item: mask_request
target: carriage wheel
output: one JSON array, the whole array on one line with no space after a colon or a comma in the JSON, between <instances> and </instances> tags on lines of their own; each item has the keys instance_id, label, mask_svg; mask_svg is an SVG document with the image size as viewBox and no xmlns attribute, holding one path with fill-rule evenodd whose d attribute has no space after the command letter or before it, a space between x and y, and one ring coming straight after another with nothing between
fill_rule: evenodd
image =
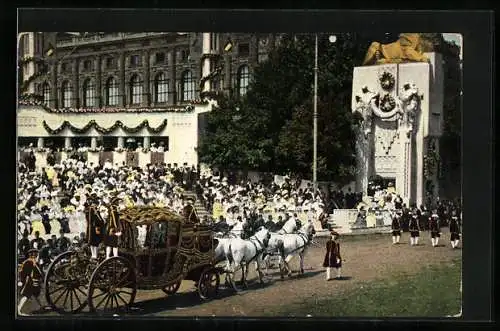
<instances>
[{"instance_id":1,"label":"carriage wheel","mask_svg":"<svg viewBox=\"0 0 500 331\"><path fill-rule=\"evenodd\" d=\"M204 269L202 273L198 282L198 292L201 299L205 300L213 298L217 295L220 283L220 278L216 268L211 267Z\"/></svg>"},{"instance_id":2,"label":"carriage wheel","mask_svg":"<svg viewBox=\"0 0 500 331\"><path fill-rule=\"evenodd\" d=\"M180 287L182 281L181 280L166 286L162 289L165 294L169 295L173 295L177 292Z\"/></svg>"},{"instance_id":3,"label":"carriage wheel","mask_svg":"<svg viewBox=\"0 0 500 331\"><path fill-rule=\"evenodd\" d=\"M108 313L113 313L119 311L127 311L133 303L136 295L137 289L135 268L129 260L123 257L111 257L103 262L96 268L91 277L88 293L88 303L91 312Z\"/></svg>"},{"instance_id":4,"label":"carriage wheel","mask_svg":"<svg viewBox=\"0 0 500 331\"><path fill-rule=\"evenodd\" d=\"M47 272L44 280L45 298L48 305L55 311L61 314L73 314L81 312L87 306L87 294L86 285L88 282L85 273L88 264L88 260L80 260L76 264L76 252L70 251L58 255L50 265Z\"/></svg>"}]
</instances>

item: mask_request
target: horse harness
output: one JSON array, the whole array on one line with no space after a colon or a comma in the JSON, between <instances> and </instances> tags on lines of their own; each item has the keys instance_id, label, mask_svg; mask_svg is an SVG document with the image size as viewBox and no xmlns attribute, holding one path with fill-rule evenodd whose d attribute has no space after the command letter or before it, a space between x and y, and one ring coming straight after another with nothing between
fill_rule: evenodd
<instances>
[{"instance_id":1,"label":"horse harness","mask_svg":"<svg viewBox=\"0 0 500 331\"><path fill-rule=\"evenodd\" d=\"M262 253L263 253L265 249L264 245L257 237L253 236L254 237L250 237L249 240L254 246L256 250L256 252L255 256L250 259L250 260L246 262L249 263L253 261L255 259ZM253 240L252 242L252 238L254 238L259 244L262 247L260 251L257 247L257 246Z\"/></svg>"}]
</instances>

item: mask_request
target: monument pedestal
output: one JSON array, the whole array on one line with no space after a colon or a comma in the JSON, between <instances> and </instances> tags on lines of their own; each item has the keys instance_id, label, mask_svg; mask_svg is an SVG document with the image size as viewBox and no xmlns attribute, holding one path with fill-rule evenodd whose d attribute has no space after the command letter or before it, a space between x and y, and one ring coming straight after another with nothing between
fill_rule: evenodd
<instances>
[{"instance_id":1,"label":"monument pedestal","mask_svg":"<svg viewBox=\"0 0 500 331\"><path fill-rule=\"evenodd\" d=\"M365 66L355 68L353 78L352 109L362 114L364 120L358 132L357 147L358 173L356 184L356 189L367 193L368 179L373 176L380 176L393 183L397 192L407 205L414 203L419 205L425 202L426 196L436 196L438 191L437 178L437 169L428 172L428 155L434 158L439 155L438 140L441 134L441 117L443 105L443 82L441 54L428 53L429 62L422 62ZM424 175L424 161L426 170Z\"/></svg>"}]
</instances>

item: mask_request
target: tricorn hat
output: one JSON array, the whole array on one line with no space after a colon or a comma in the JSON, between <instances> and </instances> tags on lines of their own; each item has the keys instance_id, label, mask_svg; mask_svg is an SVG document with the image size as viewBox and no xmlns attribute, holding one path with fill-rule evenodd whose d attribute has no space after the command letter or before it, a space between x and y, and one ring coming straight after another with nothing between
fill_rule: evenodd
<instances>
[{"instance_id":1,"label":"tricorn hat","mask_svg":"<svg viewBox=\"0 0 500 331\"><path fill-rule=\"evenodd\" d=\"M335 231L331 231L330 234L333 236L339 236L339 233Z\"/></svg>"}]
</instances>

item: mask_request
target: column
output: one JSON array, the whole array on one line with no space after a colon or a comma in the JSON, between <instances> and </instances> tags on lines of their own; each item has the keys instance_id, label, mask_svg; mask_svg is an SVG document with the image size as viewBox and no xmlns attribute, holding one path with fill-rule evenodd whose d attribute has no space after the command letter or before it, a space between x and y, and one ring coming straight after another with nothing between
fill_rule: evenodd
<instances>
[{"instance_id":1,"label":"column","mask_svg":"<svg viewBox=\"0 0 500 331\"><path fill-rule=\"evenodd\" d=\"M123 149L124 147L124 137L120 136L118 137L117 138L117 147Z\"/></svg>"},{"instance_id":2,"label":"column","mask_svg":"<svg viewBox=\"0 0 500 331\"><path fill-rule=\"evenodd\" d=\"M143 81L143 89L142 106L145 107L149 107L150 103L150 54L149 50L145 50L143 54L143 58L142 56L144 67L145 67Z\"/></svg>"},{"instance_id":3,"label":"column","mask_svg":"<svg viewBox=\"0 0 500 331\"><path fill-rule=\"evenodd\" d=\"M49 107L53 109L57 109L58 108L57 95L57 64L52 62L51 67L51 85L50 98Z\"/></svg>"},{"instance_id":4,"label":"column","mask_svg":"<svg viewBox=\"0 0 500 331\"><path fill-rule=\"evenodd\" d=\"M79 94L80 90L79 85L79 76L78 78L79 72L79 59L75 59L73 64L72 79L72 95L71 106L76 109L79 108Z\"/></svg>"},{"instance_id":5,"label":"column","mask_svg":"<svg viewBox=\"0 0 500 331\"><path fill-rule=\"evenodd\" d=\"M103 101L102 94L102 63L101 55L97 55L95 60L96 70L96 97L95 106L99 108L102 107L102 99Z\"/></svg>"},{"instance_id":6,"label":"column","mask_svg":"<svg viewBox=\"0 0 500 331\"><path fill-rule=\"evenodd\" d=\"M256 66L258 62L258 38L256 34L254 34L251 36L250 43L250 47L249 52L250 50L249 58L252 65L250 66L252 71Z\"/></svg>"},{"instance_id":7,"label":"column","mask_svg":"<svg viewBox=\"0 0 500 331\"><path fill-rule=\"evenodd\" d=\"M231 83L232 79L231 74L231 57L229 54L225 54L224 59L224 87L223 87L226 92L226 93L230 93L231 89Z\"/></svg>"},{"instance_id":8,"label":"column","mask_svg":"<svg viewBox=\"0 0 500 331\"><path fill-rule=\"evenodd\" d=\"M44 148L44 139L43 137L39 137L37 141L37 148Z\"/></svg>"},{"instance_id":9,"label":"column","mask_svg":"<svg viewBox=\"0 0 500 331\"><path fill-rule=\"evenodd\" d=\"M203 35L202 54L206 55L211 53L211 34L209 33L203 33ZM205 77L209 75L211 70L211 61L210 57L206 57L203 59L202 66L202 77ZM202 89L202 93L205 92L209 92L211 88L210 80L205 80Z\"/></svg>"},{"instance_id":10,"label":"column","mask_svg":"<svg viewBox=\"0 0 500 331\"><path fill-rule=\"evenodd\" d=\"M96 149L97 147L97 137L91 137L91 144L90 148L92 149Z\"/></svg>"},{"instance_id":11,"label":"column","mask_svg":"<svg viewBox=\"0 0 500 331\"><path fill-rule=\"evenodd\" d=\"M143 147L145 148L149 148L150 146L150 138L149 136L145 136L143 139Z\"/></svg>"},{"instance_id":12,"label":"column","mask_svg":"<svg viewBox=\"0 0 500 331\"><path fill-rule=\"evenodd\" d=\"M168 79L169 83L168 88L168 100L170 104L175 104L177 100L176 99L176 67L175 63L176 59L175 53L175 49L171 49L168 53L167 57L169 69L168 72Z\"/></svg>"},{"instance_id":13,"label":"column","mask_svg":"<svg viewBox=\"0 0 500 331\"><path fill-rule=\"evenodd\" d=\"M119 61L120 67L119 65L120 72L119 87L120 91L119 106L123 108L126 104L126 96L125 89L126 91L125 72L126 63L125 59L125 55L122 51L122 53L120 53Z\"/></svg>"},{"instance_id":14,"label":"column","mask_svg":"<svg viewBox=\"0 0 500 331\"><path fill-rule=\"evenodd\" d=\"M400 143L401 151L400 153L402 160L400 167L401 173L401 183L396 183L398 193L400 193L404 203L406 203L408 207L412 198L411 194L412 174L412 153L411 134L411 130L408 128L401 128L400 131Z\"/></svg>"},{"instance_id":15,"label":"column","mask_svg":"<svg viewBox=\"0 0 500 331\"><path fill-rule=\"evenodd\" d=\"M67 149L71 148L71 137L65 137L64 140L64 148Z\"/></svg>"}]
</instances>

